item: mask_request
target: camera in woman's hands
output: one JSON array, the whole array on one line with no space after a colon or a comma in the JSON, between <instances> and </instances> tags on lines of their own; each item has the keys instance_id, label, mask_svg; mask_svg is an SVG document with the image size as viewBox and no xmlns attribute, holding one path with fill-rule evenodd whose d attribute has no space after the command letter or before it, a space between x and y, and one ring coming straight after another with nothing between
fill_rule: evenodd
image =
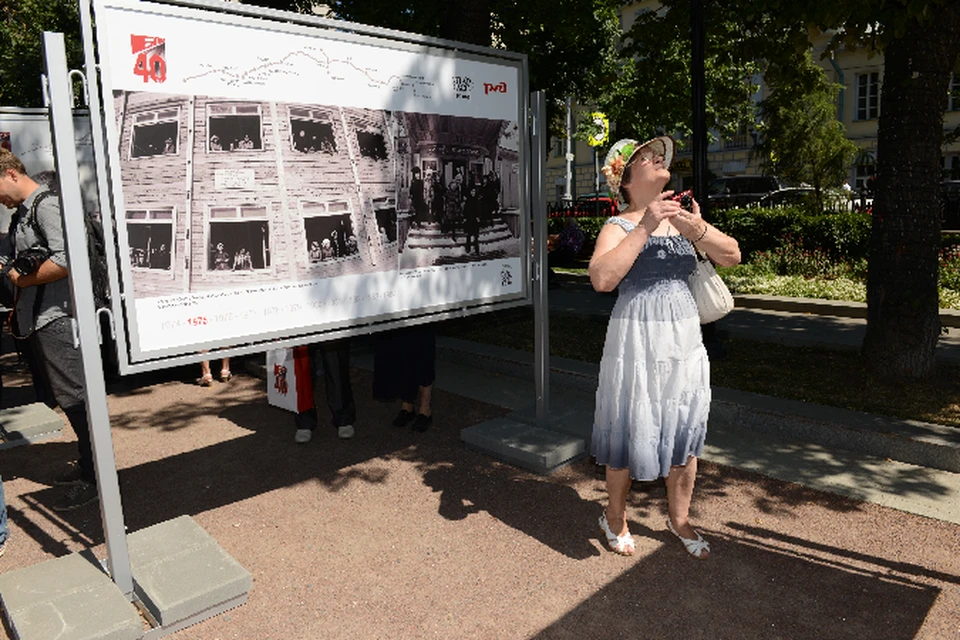
<instances>
[{"instance_id":1,"label":"camera in woman's hands","mask_svg":"<svg viewBox=\"0 0 960 640\"><path fill-rule=\"evenodd\" d=\"M670 199L679 203L683 209L689 212L693 212L693 199L692 190L687 190L680 193L673 195Z\"/></svg>"}]
</instances>

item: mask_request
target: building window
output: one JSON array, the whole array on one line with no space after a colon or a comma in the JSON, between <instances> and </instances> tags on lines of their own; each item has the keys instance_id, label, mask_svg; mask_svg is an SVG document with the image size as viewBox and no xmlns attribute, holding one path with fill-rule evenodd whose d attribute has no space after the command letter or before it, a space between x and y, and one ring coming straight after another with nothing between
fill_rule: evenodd
<instances>
[{"instance_id":1,"label":"building window","mask_svg":"<svg viewBox=\"0 0 960 640\"><path fill-rule=\"evenodd\" d=\"M372 201L378 228L378 233L381 245L386 245L397 241L397 221L396 204L392 198L388 197L374 198Z\"/></svg>"},{"instance_id":2,"label":"building window","mask_svg":"<svg viewBox=\"0 0 960 640\"><path fill-rule=\"evenodd\" d=\"M150 157L160 155L177 155L179 138L179 119L180 111L179 107L167 109L136 114L134 118L130 152L131 158Z\"/></svg>"},{"instance_id":3,"label":"building window","mask_svg":"<svg viewBox=\"0 0 960 640\"><path fill-rule=\"evenodd\" d=\"M960 180L960 155L956 154L951 154L943 157L943 163L942 180Z\"/></svg>"},{"instance_id":4,"label":"building window","mask_svg":"<svg viewBox=\"0 0 960 640\"><path fill-rule=\"evenodd\" d=\"M377 131L366 130L368 131L357 131L356 135L360 154L363 157L378 161L386 161L388 158L386 142L383 134Z\"/></svg>"},{"instance_id":5,"label":"building window","mask_svg":"<svg viewBox=\"0 0 960 640\"><path fill-rule=\"evenodd\" d=\"M870 72L872 73L857 74L857 120L867 120L878 118L879 108L880 86L879 72Z\"/></svg>"},{"instance_id":6,"label":"building window","mask_svg":"<svg viewBox=\"0 0 960 640\"><path fill-rule=\"evenodd\" d=\"M332 202L302 202L300 208L303 219L308 261L314 263L359 256L358 242L353 229L350 205L344 201L334 201Z\"/></svg>"},{"instance_id":7,"label":"building window","mask_svg":"<svg viewBox=\"0 0 960 640\"><path fill-rule=\"evenodd\" d=\"M270 254L268 208L261 206L246 206L228 207L214 206L209 209L208 230L209 245L207 269L214 271L251 271L269 269L271 260Z\"/></svg>"},{"instance_id":8,"label":"building window","mask_svg":"<svg viewBox=\"0 0 960 640\"><path fill-rule=\"evenodd\" d=\"M860 164L855 166L855 179L854 190L858 192L865 190L869 190L872 185L868 184L870 180L876 173L876 164Z\"/></svg>"},{"instance_id":9,"label":"building window","mask_svg":"<svg viewBox=\"0 0 960 640\"><path fill-rule=\"evenodd\" d=\"M564 153L565 141L561 138L554 138L553 145L553 157L563 157Z\"/></svg>"},{"instance_id":10,"label":"building window","mask_svg":"<svg viewBox=\"0 0 960 640\"><path fill-rule=\"evenodd\" d=\"M128 239L130 266L136 269L170 270L172 262L174 208L162 208L160 209L149 209L127 210L126 215L126 226Z\"/></svg>"},{"instance_id":11,"label":"building window","mask_svg":"<svg viewBox=\"0 0 960 640\"><path fill-rule=\"evenodd\" d=\"M207 115L208 147L209 152L226 152L262 150L261 115L260 104L246 104L224 105L208 105Z\"/></svg>"},{"instance_id":12,"label":"building window","mask_svg":"<svg viewBox=\"0 0 960 640\"><path fill-rule=\"evenodd\" d=\"M747 128L745 124L741 123L735 132L724 136L723 141L723 148L727 150L736 149L743 149L747 148L747 142L748 138L747 133Z\"/></svg>"},{"instance_id":13,"label":"building window","mask_svg":"<svg viewBox=\"0 0 960 640\"><path fill-rule=\"evenodd\" d=\"M290 108L291 145L293 150L303 153L316 153L321 152L329 154L337 154L337 147L333 125L326 117L324 113L309 109L299 108Z\"/></svg>"},{"instance_id":14,"label":"building window","mask_svg":"<svg viewBox=\"0 0 960 640\"><path fill-rule=\"evenodd\" d=\"M960 78L956 73L952 73L949 85L947 110L952 111L960 111Z\"/></svg>"}]
</instances>

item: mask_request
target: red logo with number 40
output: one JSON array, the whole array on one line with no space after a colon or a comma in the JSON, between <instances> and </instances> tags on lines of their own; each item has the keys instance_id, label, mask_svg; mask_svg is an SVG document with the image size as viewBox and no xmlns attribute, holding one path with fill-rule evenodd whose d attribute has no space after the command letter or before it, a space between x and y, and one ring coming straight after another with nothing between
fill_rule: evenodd
<instances>
[{"instance_id":1,"label":"red logo with number 40","mask_svg":"<svg viewBox=\"0 0 960 640\"><path fill-rule=\"evenodd\" d=\"M145 83L151 81L163 84L166 78L165 45L165 38L150 36L131 35L131 46L135 59L133 74L142 77Z\"/></svg>"}]
</instances>

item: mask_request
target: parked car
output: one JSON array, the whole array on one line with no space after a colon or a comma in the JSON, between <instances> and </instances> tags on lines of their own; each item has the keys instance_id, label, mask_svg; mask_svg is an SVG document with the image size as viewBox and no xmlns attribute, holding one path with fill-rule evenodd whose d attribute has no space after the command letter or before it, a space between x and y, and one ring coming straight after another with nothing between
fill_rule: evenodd
<instances>
[{"instance_id":1,"label":"parked car","mask_svg":"<svg viewBox=\"0 0 960 640\"><path fill-rule=\"evenodd\" d=\"M960 180L949 180L941 183L941 228L944 230L960 230Z\"/></svg>"},{"instance_id":2,"label":"parked car","mask_svg":"<svg viewBox=\"0 0 960 640\"><path fill-rule=\"evenodd\" d=\"M755 202L755 206L772 208L779 207L805 204L809 202L814 198L815 190L809 187L788 187L774 191L763 196Z\"/></svg>"},{"instance_id":3,"label":"parked car","mask_svg":"<svg viewBox=\"0 0 960 640\"><path fill-rule=\"evenodd\" d=\"M708 198L711 208L721 208L742 207L758 201L764 196L775 191L780 190L782 186L777 178L772 176L750 175L717 178L711 182L708 188Z\"/></svg>"},{"instance_id":4,"label":"parked car","mask_svg":"<svg viewBox=\"0 0 960 640\"><path fill-rule=\"evenodd\" d=\"M590 216L598 215L605 217L616 215L618 210L616 204L609 195L591 193L579 197L575 202L573 208L577 215Z\"/></svg>"}]
</instances>

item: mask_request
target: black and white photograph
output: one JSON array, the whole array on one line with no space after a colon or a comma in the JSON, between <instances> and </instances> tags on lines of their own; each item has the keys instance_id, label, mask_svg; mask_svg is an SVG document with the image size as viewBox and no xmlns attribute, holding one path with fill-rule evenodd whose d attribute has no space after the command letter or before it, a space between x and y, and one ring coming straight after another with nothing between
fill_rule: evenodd
<instances>
[{"instance_id":1,"label":"black and white photograph","mask_svg":"<svg viewBox=\"0 0 960 640\"><path fill-rule=\"evenodd\" d=\"M281 281L303 281L398 269L398 250L395 112L331 106L242 101L202 96L193 97L143 92L115 92L114 105L118 121L127 249L135 298L141 298Z\"/></svg>"},{"instance_id":2,"label":"black and white photograph","mask_svg":"<svg viewBox=\"0 0 960 640\"><path fill-rule=\"evenodd\" d=\"M408 154L407 175L398 176L406 207L398 216L398 229L400 246L399 267L403 270L440 265L520 256L520 237L517 168L518 157L517 124L509 121L427 114L401 113L403 141L397 146Z\"/></svg>"}]
</instances>

